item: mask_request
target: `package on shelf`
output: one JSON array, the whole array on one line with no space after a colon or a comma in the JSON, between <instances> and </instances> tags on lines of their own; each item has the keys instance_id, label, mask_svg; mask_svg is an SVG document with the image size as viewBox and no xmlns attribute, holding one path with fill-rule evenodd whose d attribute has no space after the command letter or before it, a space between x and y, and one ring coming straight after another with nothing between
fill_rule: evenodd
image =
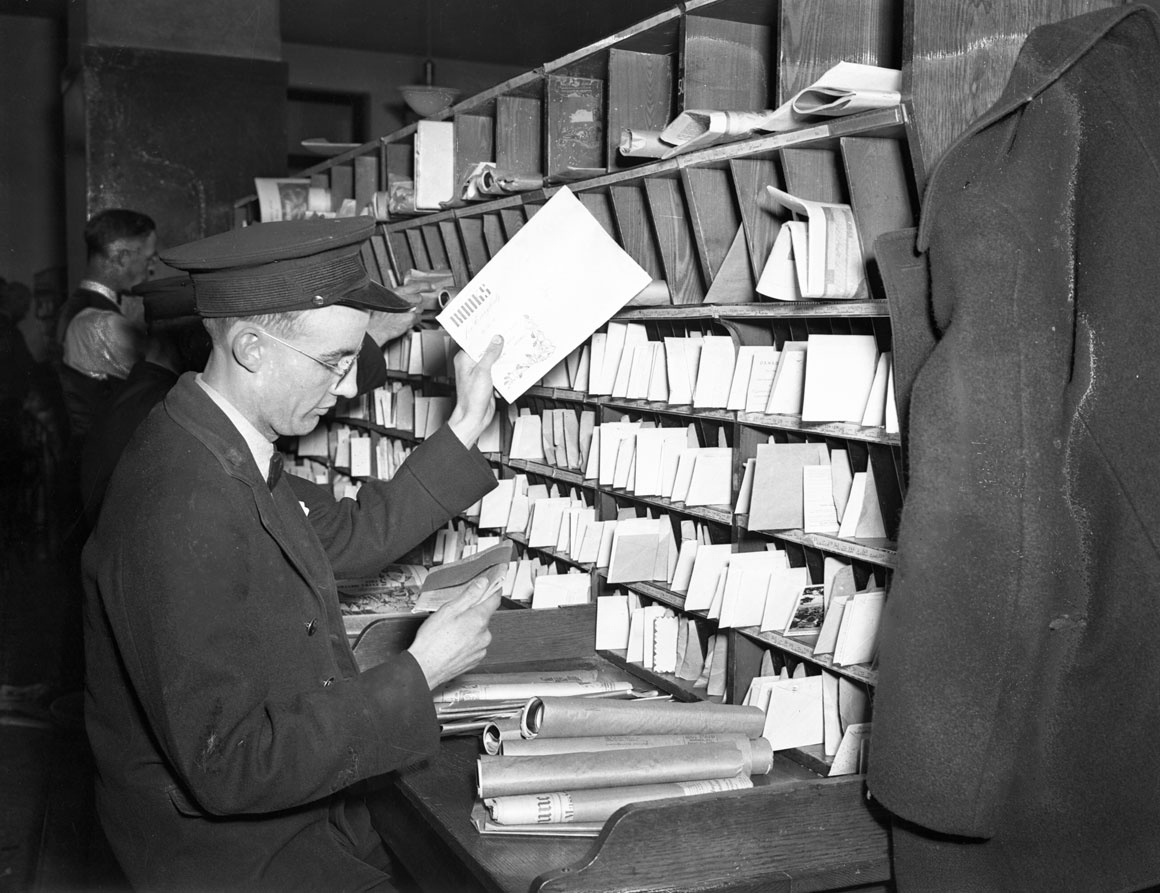
<instances>
[{"instance_id":1,"label":"package on shelf","mask_svg":"<svg viewBox=\"0 0 1160 893\"><path fill-rule=\"evenodd\" d=\"M422 375L441 378L452 378L454 373L451 363L452 350L450 338L445 331L434 329L420 329L410 333L410 347L407 353L408 365L404 371L412 375Z\"/></svg>"},{"instance_id":2,"label":"package on shelf","mask_svg":"<svg viewBox=\"0 0 1160 893\"><path fill-rule=\"evenodd\" d=\"M328 451L336 468L349 469L351 456L350 451L350 439L352 435L352 429L348 426L340 423L331 425L328 434Z\"/></svg>"},{"instance_id":3,"label":"package on shelf","mask_svg":"<svg viewBox=\"0 0 1160 893\"><path fill-rule=\"evenodd\" d=\"M864 258L854 213L850 205L806 200L772 186L765 189L776 205L806 219L788 221L780 228L757 284L758 293L776 300L859 300L868 297Z\"/></svg>"},{"instance_id":4,"label":"package on shelf","mask_svg":"<svg viewBox=\"0 0 1160 893\"><path fill-rule=\"evenodd\" d=\"M771 385L770 393L764 412L771 414L797 416L801 416L804 391L806 360L808 343L803 341L785 341L782 346Z\"/></svg>"},{"instance_id":5,"label":"package on shelf","mask_svg":"<svg viewBox=\"0 0 1160 893\"><path fill-rule=\"evenodd\" d=\"M371 435L364 433L352 433L349 439L350 461L349 468L351 477L358 478L368 478L374 476L372 457L372 451L373 445Z\"/></svg>"},{"instance_id":6,"label":"package on shelf","mask_svg":"<svg viewBox=\"0 0 1160 893\"><path fill-rule=\"evenodd\" d=\"M532 555L525 555L514 561L504 584L503 594L513 600L523 603L530 603L533 597L535 581L540 575L554 573L554 566L551 561Z\"/></svg>"},{"instance_id":7,"label":"package on shelf","mask_svg":"<svg viewBox=\"0 0 1160 893\"><path fill-rule=\"evenodd\" d=\"M877 344L873 335L838 335L810 334L807 341L806 362L801 415L803 422L827 422L832 421L860 424L866 414L867 404L872 392L879 364ZM885 390L885 369L882 370L882 386L880 402L884 402Z\"/></svg>"},{"instance_id":8,"label":"package on shelf","mask_svg":"<svg viewBox=\"0 0 1160 893\"><path fill-rule=\"evenodd\" d=\"M402 430L414 430L414 410L415 390L412 385L403 382L391 381L377 388L369 395L368 420L384 427Z\"/></svg>"},{"instance_id":9,"label":"package on shelf","mask_svg":"<svg viewBox=\"0 0 1160 893\"><path fill-rule=\"evenodd\" d=\"M671 521L666 514L658 518L626 518L618 521L614 532L608 568L608 582L612 584L633 582L656 581L667 583L672 579L677 564L677 549Z\"/></svg>"},{"instance_id":10,"label":"package on shelf","mask_svg":"<svg viewBox=\"0 0 1160 893\"><path fill-rule=\"evenodd\" d=\"M886 532L872 464L862 472L851 472L848 451L840 449L829 452L824 443L783 444L771 442L757 445L752 472L746 471L746 477L752 477L751 485L743 482L743 489L748 491L748 506L738 502L738 510L747 509L749 530L799 529L808 532L836 535L842 538L885 539Z\"/></svg>"},{"instance_id":11,"label":"package on shelf","mask_svg":"<svg viewBox=\"0 0 1160 893\"><path fill-rule=\"evenodd\" d=\"M427 271L414 268L406 272L401 285L395 287L395 291L424 310L434 310L440 307L439 295L445 289L454 287L454 278L452 272L445 270L435 270ZM387 368L394 368L389 362ZM405 366L398 370L405 371Z\"/></svg>"},{"instance_id":12,"label":"package on shelf","mask_svg":"<svg viewBox=\"0 0 1160 893\"><path fill-rule=\"evenodd\" d=\"M596 616L594 649L599 650L625 650L628 646L630 627L630 614L633 607L639 607L639 599L634 592L619 592L598 596L596 600Z\"/></svg>"},{"instance_id":13,"label":"package on shelf","mask_svg":"<svg viewBox=\"0 0 1160 893\"><path fill-rule=\"evenodd\" d=\"M708 335L699 339L701 344L692 404L696 408L725 408L728 402L730 387L732 383L737 349L733 339L728 336Z\"/></svg>"},{"instance_id":14,"label":"package on shelf","mask_svg":"<svg viewBox=\"0 0 1160 893\"><path fill-rule=\"evenodd\" d=\"M454 522L449 521L447 525L429 538L431 545L431 553L426 563L433 565L456 561L471 557L487 549L510 541L498 535L480 534L477 528L461 520Z\"/></svg>"},{"instance_id":15,"label":"package on shelf","mask_svg":"<svg viewBox=\"0 0 1160 893\"><path fill-rule=\"evenodd\" d=\"M807 422L845 422L897 432L897 413L893 401L893 372L889 351L879 354L873 335L809 335L807 341L785 341L780 349L771 345L738 345L732 336L691 333L686 337L668 336L658 341L649 341L644 323L612 321L605 332L595 333L589 341L593 362L588 391L592 395L624 399L661 402L700 409L718 409L795 416ZM814 362L809 365L809 345L814 345Z\"/></svg>"},{"instance_id":16,"label":"package on shelf","mask_svg":"<svg viewBox=\"0 0 1160 893\"><path fill-rule=\"evenodd\" d=\"M636 593L615 592L598 598L595 648L599 650L624 650L628 661L659 673L673 674L686 681L695 682L704 670L705 654L694 620L678 614L671 609L659 604L642 606Z\"/></svg>"},{"instance_id":17,"label":"package on shelf","mask_svg":"<svg viewBox=\"0 0 1160 893\"><path fill-rule=\"evenodd\" d=\"M419 438L429 437L435 433L446 423L455 407L455 398L451 396L428 396L417 393L414 397L413 429L415 436Z\"/></svg>"},{"instance_id":18,"label":"package on shelf","mask_svg":"<svg viewBox=\"0 0 1160 893\"><path fill-rule=\"evenodd\" d=\"M578 569L572 568L563 574L548 572L539 574L534 578L531 609L543 609L587 604L590 600L591 580L589 576Z\"/></svg>"},{"instance_id":19,"label":"package on shelf","mask_svg":"<svg viewBox=\"0 0 1160 893\"><path fill-rule=\"evenodd\" d=\"M410 367L410 358L412 342L411 337L398 337L388 342L384 349L384 358L388 370L400 373L406 373Z\"/></svg>"},{"instance_id":20,"label":"package on shelf","mask_svg":"<svg viewBox=\"0 0 1160 893\"><path fill-rule=\"evenodd\" d=\"M768 404L778 363L780 351L774 346L758 346L742 345L737 348L736 362L725 409L749 412L764 412Z\"/></svg>"},{"instance_id":21,"label":"package on shelf","mask_svg":"<svg viewBox=\"0 0 1160 893\"><path fill-rule=\"evenodd\" d=\"M370 402L368 394L362 394L352 397L339 397L335 405L335 414L340 417L362 420L369 420L368 406Z\"/></svg>"},{"instance_id":22,"label":"package on shelf","mask_svg":"<svg viewBox=\"0 0 1160 893\"><path fill-rule=\"evenodd\" d=\"M454 158L454 124L449 121L419 120L414 139L414 210L438 210L441 203L453 200L456 193Z\"/></svg>"},{"instance_id":23,"label":"package on shelf","mask_svg":"<svg viewBox=\"0 0 1160 893\"><path fill-rule=\"evenodd\" d=\"M375 458L375 477L382 480L389 480L394 476L398 469L409 456L412 450L409 444L396 438L380 437L377 440Z\"/></svg>"},{"instance_id":24,"label":"package on shelf","mask_svg":"<svg viewBox=\"0 0 1160 893\"><path fill-rule=\"evenodd\" d=\"M822 668L809 674L805 664L798 664L792 675L784 665L779 674L754 676L742 704L761 708L767 714L762 736L768 740L774 751L821 746L826 757L832 759L829 776L851 774L862 770L864 761L864 741L870 736L870 699L863 685Z\"/></svg>"}]
</instances>

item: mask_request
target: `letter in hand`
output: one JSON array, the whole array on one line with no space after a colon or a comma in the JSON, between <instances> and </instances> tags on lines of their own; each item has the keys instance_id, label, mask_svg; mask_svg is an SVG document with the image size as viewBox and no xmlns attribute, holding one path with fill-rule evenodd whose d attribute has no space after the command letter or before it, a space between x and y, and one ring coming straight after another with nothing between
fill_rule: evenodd
<instances>
[{"instance_id":1,"label":"letter in hand","mask_svg":"<svg viewBox=\"0 0 1160 893\"><path fill-rule=\"evenodd\" d=\"M495 400L492 376L492 367L503 351L503 338L497 334L477 364L465 352L459 351L455 357L457 403L447 423L465 447L472 447L491 421L495 412Z\"/></svg>"},{"instance_id":2,"label":"letter in hand","mask_svg":"<svg viewBox=\"0 0 1160 893\"><path fill-rule=\"evenodd\" d=\"M478 665L485 655L491 639L488 624L500 601L500 590L483 577L472 582L460 596L438 609L421 625L409 650L421 668L432 690Z\"/></svg>"}]
</instances>

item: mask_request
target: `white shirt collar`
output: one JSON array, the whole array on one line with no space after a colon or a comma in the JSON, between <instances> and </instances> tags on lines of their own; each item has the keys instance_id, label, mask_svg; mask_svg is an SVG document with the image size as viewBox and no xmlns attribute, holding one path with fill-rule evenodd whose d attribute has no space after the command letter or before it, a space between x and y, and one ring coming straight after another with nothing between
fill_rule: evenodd
<instances>
[{"instance_id":1,"label":"white shirt collar","mask_svg":"<svg viewBox=\"0 0 1160 893\"><path fill-rule=\"evenodd\" d=\"M225 414L246 442L262 477L266 477L271 457L275 451L273 444L247 420L229 400L206 382L199 372L196 376L196 382Z\"/></svg>"},{"instance_id":2,"label":"white shirt collar","mask_svg":"<svg viewBox=\"0 0 1160 893\"><path fill-rule=\"evenodd\" d=\"M84 279L79 283L78 288L88 290L100 294L116 305L120 310L121 304L121 296L115 291L102 283L92 280Z\"/></svg>"}]
</instances>

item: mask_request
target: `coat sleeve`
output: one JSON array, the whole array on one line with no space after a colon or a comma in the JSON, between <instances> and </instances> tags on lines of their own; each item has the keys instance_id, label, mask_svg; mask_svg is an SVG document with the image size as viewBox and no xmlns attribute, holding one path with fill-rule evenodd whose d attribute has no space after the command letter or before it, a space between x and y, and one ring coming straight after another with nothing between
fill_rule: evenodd
<instances>
[{"instance_id":1,"label":"coat sleeve","mask_svg":"<svg viewBox=\"0 0 1160 893\"><path fill-rule=\"evenodd\" d=\"M334 500L325 489L299 478L290 477L296 496L309 508L309 520L321 540L337 577L356 577L374 574L421 542L450 519L470 506L496 486L496 478L479 450L464 448L448 425L418 446L389 481L367 481L360 489L357 499Z\"/></svg>"},{"instance_id":2,"label":"coat sleeve","mask_svg":"<svg viewBox=\"0 0 1160 893\"><path fill-rule=\"evenodd\" d=\"M202 809L220 815L263 813L298 807L332 794L361 779L387 772L435 752L439 736L428 686L419 665L405 652L366 672L345 678L324 635L308 637L302 632L301 610L314 610L319 594L294 570L260 521L254 505L261 496L247 482L225 475L193 451L169 457L181 471L151 475L109 504L85 553L90 598L98 597L116 650L101 663L102 641L95 641L90 665L104 675L125 677L124 694L106 678L92 682L108 701L97 703L90 725L101 747L108 749L102 711L113 718L106 734L115 741L125 734L116 703L136 702L150 738ZM155 455L138 464L148 468Z\"/></svg>"}]
</instances>

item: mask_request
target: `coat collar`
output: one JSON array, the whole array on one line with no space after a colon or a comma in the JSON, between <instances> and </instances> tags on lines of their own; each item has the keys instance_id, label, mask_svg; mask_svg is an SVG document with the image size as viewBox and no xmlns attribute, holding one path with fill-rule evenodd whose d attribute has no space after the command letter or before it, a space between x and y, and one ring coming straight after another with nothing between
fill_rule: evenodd
<instances>
[{"instance_id":1,"label":"coat collar","mask_svg":"<svg viewBox=\"0 0 1160 893\"><path fill-rule=\"evenodd\" d=\"M238 430L204 390L196 383L196 373L188 372L181 376L165 398L165 409L175 422L204 444L230 474L251 484L265 486L264 475L259 471L248 445Z\"/></svg>"},{"instance_id":2,"label":"coat collar","mask_svg":"<svg viewBox=\"0 0 1160 893\"><path fill-rule=\"evenodd\" d=\"M234 425L196 380L196 373L186 372L164 398L164 409L174 422L203 444L215 457L229 475L247 484L254 500L255 509L263 527L278 544L303 578L316 592L320 589L334 591L333 575L324 550L303 512L285 475L272 492L267 485L264 472L260 472L247 443Z\"/></svg>"},{"instance_id":3,"label":"coat collar","mask_svg":"<svg viewBox=\"0 0 1160 893\"><path fill-rule=\"evenodd\" d=\"M928 248L932 215L929 210L941 204L939 192L944 188L954 188L952 183L943 188L945 176L939 176L948 168L947 161L959 147L980 132L1000 121L1031 101L1063 76L1087 51L1113 28L1129 16L1144 15L1151 19L1154 27L1160 33L1160 17L1152 7L1137 4L1106 8L1033 29L1028 35L1005 87L999 98L989 110L973 121L942 155L929 180L923 205L927 213L922 215L917 241L919 252Z\"/></svg>"}]
</instances>

